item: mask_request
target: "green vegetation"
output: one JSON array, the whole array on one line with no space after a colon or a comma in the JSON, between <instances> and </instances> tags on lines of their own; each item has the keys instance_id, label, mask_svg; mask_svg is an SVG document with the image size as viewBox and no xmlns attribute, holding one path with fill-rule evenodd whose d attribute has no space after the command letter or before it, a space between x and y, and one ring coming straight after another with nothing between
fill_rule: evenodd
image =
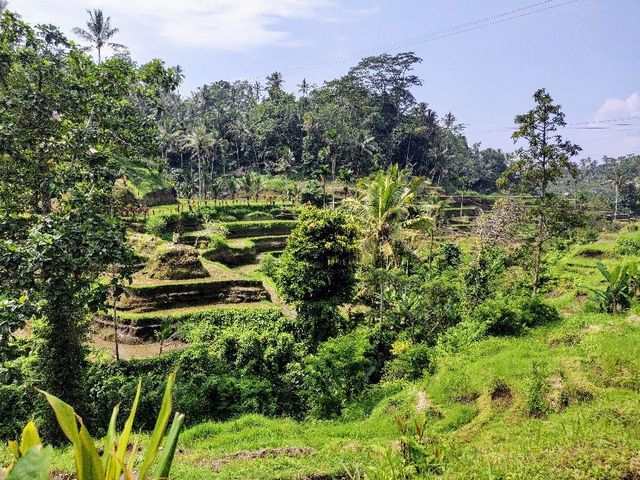
<instances>
[{"instance_id":1,"label":"green vegetation","mask_svg":"<svg viewBox=\"0 0 640 480\"><path fill-rule=\"evenodd\" d=\"M0 18L0 439L23 437L0 447L2 478L153 479L190 479L507 479L640 479L640 226L628 218L640 212L637 194L639 157L606 158L602 164L574 161L581 148L559 135L565 115L544 88L535 92L532 111L516 116L513 139L522 143L509 160L502 152L470 145L452 113L439 117L411 93L421 83L413 68L422 60L410 52L364 58L345 75L315 88L303 80L298 97L284 91L281 73L268 75L265 88L244 81L212 83L183 98L175 93L183 74L157 60L139 66L112 38L117 32L100 10L91 11L87 28L74 31L98 52L98 63L51 25L31 27L7 9ZM115 405L132 406L129 418L120 421ZM105 45L120 51L103 59Z\"/></svg>"},{"instance_id":2,"label":"green vegetation","mask_svg":"<svg viewBox=\"0 0 640 480\"><path fill-rule=\"evenodd\" d=\"M158 247L149 261L146 269L146 273L150 278L166 280L179 280L209 277L209 273L204 267L199 257L198 251L193 247L182 245L165 244Z\"/></svg>"}]
</instances>

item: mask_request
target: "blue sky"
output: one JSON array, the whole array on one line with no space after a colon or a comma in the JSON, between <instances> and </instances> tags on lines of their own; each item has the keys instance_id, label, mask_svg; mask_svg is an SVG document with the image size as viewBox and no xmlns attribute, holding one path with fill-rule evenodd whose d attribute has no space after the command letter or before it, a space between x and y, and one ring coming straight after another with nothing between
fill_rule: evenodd
<instances>
[{"instance_id":1,"label":"blue sky","mask_svg":"<svg viewBox=\"0 0 640 480\"><path fill-rule=\"evenodd\" d=\"M102 8L121 31L116 41L129 45L135 60L143 61L156 57L183 66L186 76L182 91L186 93L200 85L222 79L260 78L275 70L284 71L287 89L293 91L302 78L317 84L345 73L362 55L412 50L425 61L416 69L425 84L415 90L415 95L441 114L452 111L465 126L469 141L510 151L514 148L510 136L514 116L530 109L534 90L544 86L562 106L571 125L563 134L584 147L584 156L618 155L640 151L640 0L509 0L123 0L10 0L9 7L31 22L54 22L70 35L72 27L85 24L85 8ZM420 42L435 32L485 18L506 19L499 14L519 8L519 15L546 7L546 10L456 35ZM527 9L536 2L540 7Z\"/></svg>"}]
</instances>

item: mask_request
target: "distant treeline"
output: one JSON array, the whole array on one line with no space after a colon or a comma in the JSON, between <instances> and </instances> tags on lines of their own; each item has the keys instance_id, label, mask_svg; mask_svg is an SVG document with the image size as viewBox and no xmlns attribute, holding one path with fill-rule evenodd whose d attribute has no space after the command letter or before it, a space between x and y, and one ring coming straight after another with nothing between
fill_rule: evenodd
<instances>
[{"instance_id":1,"label":"distant treeline","mask_svg":"<svg viewBox=\"0 0 640 480\"><path fill-rule=\"evenodd\" d=\"M469 146L462 127L451 112L439 117L426 103L417 101L411 90L422 83L412 70L421 59L409 52L396 55L383 55L365 58L345 75L316 87L303 80L296 95L284 91L282 74L276 72L267 77L265 83L244 81L219 81L202 87L186 98L173 94L166 96L160 120L162 153L182 195L189 196L211 190L211 184L220 180L221 175L249 171L295 177L349 180L395 164L412 169L413 173L427 178L435 185L451 189L472 189L483 193L496 190L496 180L506 167L505 155L500 150L481 149L479 144Z\"/></svg>"}]
</instances>

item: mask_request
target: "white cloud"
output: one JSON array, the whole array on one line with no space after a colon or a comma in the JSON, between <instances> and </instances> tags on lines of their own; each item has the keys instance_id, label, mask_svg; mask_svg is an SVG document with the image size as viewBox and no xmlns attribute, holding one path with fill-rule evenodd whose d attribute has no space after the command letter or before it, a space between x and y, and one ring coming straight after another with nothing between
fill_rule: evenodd
<instances>
[{"instance_id":1,"label":"white cloud","mask_svg":"<svg viewBox=\"0 0 640 480\"><path fill-rule=\"evenodd\" d=\"M640 92L635 92L624 98L608 97L591 117L592 124L587 126L594 128L573 131L574 140L582 146L585 154L597 158L604 156L618 156L633 153L640 153Z\"/></svg>"},{"instance_id":2,"label":"white cloud","mask_svg":"<svg viewBox=\"0 0 640 480\"><path fill-rule=\"evenodd\" d=\"M115 24L122 25L123 19L139 28L139 35L144 35L146 39L136 39L135 43L148 43L145 41L166 39L172 44L179 46L235 51L240 51L263 46L290 46L300 44L300 39L294 38L287 28L286 21L330 21L341 11L353 14L354 10L348 10L337 0L122 0L67 0L63 2L52 2L48 0L16 0L12 6L28 20L45 21L57 23L66 28L71 16L78 23L83 23L86 8L101 8L114 19ZM372 14L373 10L362 9L356 14L363 16Z\"/></svg>"},{"instance_id":3,"label":"white cloud","mask_svg":"<svg viewBox=\"0 0 640 480\"><path fill-rule=\"evenodd\" d=\"M640 92L634 92L626 98L607 98L601 107L597 110L592 119L595 121L600 121L621 118L640 116Z\"/></svg>"}]
</instances>

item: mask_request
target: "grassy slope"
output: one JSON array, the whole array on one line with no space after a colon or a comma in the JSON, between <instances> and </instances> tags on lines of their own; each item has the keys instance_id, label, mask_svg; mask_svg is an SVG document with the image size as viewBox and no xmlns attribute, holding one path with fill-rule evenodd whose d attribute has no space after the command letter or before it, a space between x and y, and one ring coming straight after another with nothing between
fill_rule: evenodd
<instances>
[{"instance_id":1,"label":"grassy slope","mask_svg":"<svg viewBox=\"0 0 640 480\"><path fill-rule=\"evenodd\" d=\"M172 184L161 176L157 171L147 168L141 161L133 159L123 159L120 165L122 172L126 174L127 178L127 184L136 198L140 199L146 194L166 188L170 188Z\"/></svg>"},{"instance_id":2,"label":"grassy slope","mask_svg":"<svg viewBox=\"0 0 640 480\"><path fill-rule=\"evenodd\" d=\"M429 433L443 447L445 467L443 478L543 478L631 478L640 471L640 317L585 313L584 286L597 286L600 281L594 266L599 259L609 265L619 261L611 243L600 243L578 248L559 259L555 268L561 280L551 299L565 313L565 319L553 325L538 328L519 338L489 338L456 355L441 359L435 375L413 384L389 384L350 409L343 420L299 423L250 415L231 422L198 425L185 432L182 439L184 452L177 457L174 474L183 479L300 478L323 474L336 475L366 471L372 473L391 464L388 457L400 435L393 418L400 412L414 412L421 391L442 417L434 416L429 422ZM549 387L546 397L551 401L549 413L539 418L527 414L526 404L534 361L544 366ZM279 455L269 458L229 458L235 452L296 446L313 448L315 455ZM491 399L492 388L501 382L509 386L511 400ZM602 258L584 257L584 251L602 251ZM582 268L568 270L574 263Z\"/></svg>"},{"instance_id":3,"label":"grassy slope","mask_svg":"<svg viewBox=\"0 0 640 480\"><path fill-rule=\"evenodd\" d=\"M563 312L566 318L555 324L537 328L518 338L488 338L453 356L441 358L435 374L415 383L390 383L375 389L359 403L349 408L342 420L297 422L249 415L230 422L201 424L188 429L182 436L172 475L180 479L232 479L349 478L345 473L367 472L374 476L393 462L395 445L400 434L394 422L395 414L415 412L419 396L426 396L432 413L428 422L428 435L443 453L444 471L441 479L631 479L640 477L640 319L633 310L627 315L615 316L586 312L584 297L579 293L583 285L596 286L600 280L593 267L598 259L581 256L585 247L576 247L571 253L559 259L555 267L562 280L551 299ZM551 401L550 412L538 418L527 414L526 404L534 361L544 365L550 391L544 396ZM260 459L247 452L290 447L310 447L315 453L311 455L286 451L274 456L267 450ZM606 263L618 261L611 244L598 243L585 249L603 249ZM56 452L56 465L69 470L71 460L67 452ZM510 396L492 399L495 384L507 384ZM580 266L576 271L567 268L574 263Z\"/></svg>"}]
</instances>

